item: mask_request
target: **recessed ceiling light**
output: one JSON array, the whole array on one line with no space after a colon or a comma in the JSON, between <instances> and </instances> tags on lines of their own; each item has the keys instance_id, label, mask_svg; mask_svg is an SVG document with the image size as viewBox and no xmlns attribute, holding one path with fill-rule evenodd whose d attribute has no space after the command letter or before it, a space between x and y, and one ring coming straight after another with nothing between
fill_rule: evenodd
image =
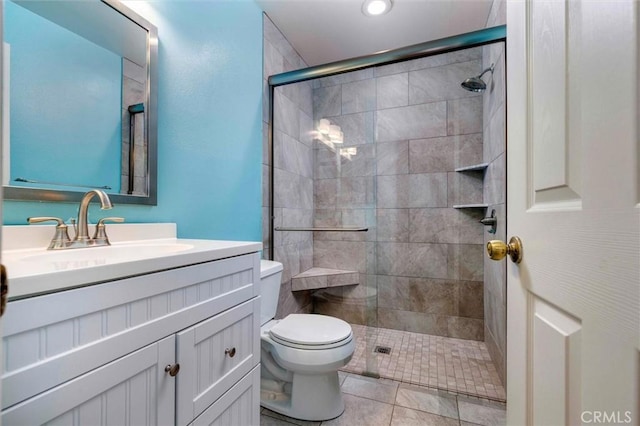
<instances>
[{"instance_id":1,"label":"recessed ceiling light","mask_svg":"<svg viewBox=\"0 0 640 426\"><path fill-rule=\"evenodd\" d=\"M392 5L392 0L365 0L362 6L362 11L364 15L369 16L374 16L381 15L387 13L391 9Z\"/></svg>"}]
</instances>

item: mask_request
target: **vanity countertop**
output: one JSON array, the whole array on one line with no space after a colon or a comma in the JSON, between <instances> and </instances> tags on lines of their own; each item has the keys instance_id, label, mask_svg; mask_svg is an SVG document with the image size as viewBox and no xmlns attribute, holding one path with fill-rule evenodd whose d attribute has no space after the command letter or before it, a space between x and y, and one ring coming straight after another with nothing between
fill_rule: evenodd
<instances>
[{"instance_id":1,"label":"vanity countertop","mask_svg":"<svg viewBox=\"0 0 640 426\"><path fill-rule=\"evenodd\" d=\"M144 238L128 241L112 242L111 246L50 251L43 247L8 249L6 243L2 255L2 263L6 266L9 279L9 300L13 300L132 276L251 253L262 249L262 244L258 242L188 239L171 238ZM160 235L167 237L171 232ZM30 229L35 227L24 227Z\"/></svg>"}]
</instances>

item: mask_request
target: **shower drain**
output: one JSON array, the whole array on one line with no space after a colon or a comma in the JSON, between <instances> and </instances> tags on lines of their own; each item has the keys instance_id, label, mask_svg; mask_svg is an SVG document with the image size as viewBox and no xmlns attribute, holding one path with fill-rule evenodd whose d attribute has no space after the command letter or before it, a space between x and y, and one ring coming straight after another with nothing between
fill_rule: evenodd
<instances>
[{"instance_id":1,"label":"shower drain","mask_svg":"<svg viewBox=\"0 0 640 426\"><path fill-rule=\"evenodd\" d=\"M385 354L390 354L391 350L391 348L387 346L376 346L373 352Z\"/></svg>"}]
</instances>

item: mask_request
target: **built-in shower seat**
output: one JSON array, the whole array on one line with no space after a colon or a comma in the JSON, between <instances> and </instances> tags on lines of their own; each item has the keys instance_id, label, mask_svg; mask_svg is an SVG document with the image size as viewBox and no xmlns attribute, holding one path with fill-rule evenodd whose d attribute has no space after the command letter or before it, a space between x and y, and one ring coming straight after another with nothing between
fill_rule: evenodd
<instances>
[{"instance_id":1,"label":"built-in shower seat","mask_svg":"<svg viewBox=\"0 0 640 426\"><path fill-rule=\"evenodd\" d=\"M314 267L292 277L292 291L297 291L318 289L359 284L359 273L356 271L332 269L324 268Z\"/></svg>"}]
</instances>

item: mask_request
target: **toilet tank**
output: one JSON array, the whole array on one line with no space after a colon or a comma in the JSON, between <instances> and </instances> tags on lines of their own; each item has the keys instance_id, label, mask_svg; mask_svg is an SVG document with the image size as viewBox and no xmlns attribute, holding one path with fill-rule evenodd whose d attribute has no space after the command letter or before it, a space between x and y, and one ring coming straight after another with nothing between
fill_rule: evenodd
<instances>
[{"instance_id":1,"label":"toilet tank","mask_svg":"<svg viewBox=\"0 0 640 426\"><path fill-rule=\"evenodd\" d=\"M279 296L283 266L281 263L267 260L261 260L260 269L260 273L261 277L260 282L261 308L261 314L260 323L263 325L275 317Z\"/></svg>"}]
</instances>

